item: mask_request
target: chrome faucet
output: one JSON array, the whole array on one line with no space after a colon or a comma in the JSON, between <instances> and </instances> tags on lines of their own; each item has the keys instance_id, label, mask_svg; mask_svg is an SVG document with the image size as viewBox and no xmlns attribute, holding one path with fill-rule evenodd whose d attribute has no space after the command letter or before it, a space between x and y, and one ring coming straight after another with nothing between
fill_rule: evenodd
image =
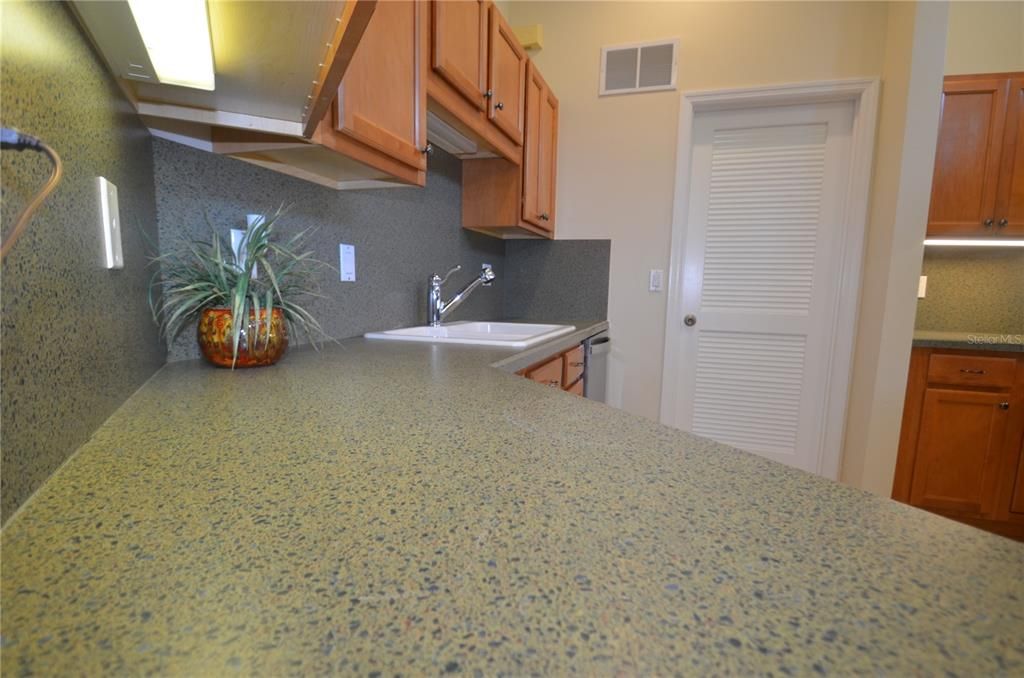
<instances>
[{"instance_id":1,"label":"chrome faucet","mask_svg":"<svg viewBox=\"0 0 1024 678\"><path fill-rule=\"evenodd\" d=\"M490 286L496 276L489 264L482 264L480 274L466 285L447 302L442 299L442 286L451 275L461 270L461 266L457 265L446 273L443 277L435 274L429 278L428 297L428 321L430 326L439 326L443 318L464 302L479 285Z\"/></svg>"}]
</instances>

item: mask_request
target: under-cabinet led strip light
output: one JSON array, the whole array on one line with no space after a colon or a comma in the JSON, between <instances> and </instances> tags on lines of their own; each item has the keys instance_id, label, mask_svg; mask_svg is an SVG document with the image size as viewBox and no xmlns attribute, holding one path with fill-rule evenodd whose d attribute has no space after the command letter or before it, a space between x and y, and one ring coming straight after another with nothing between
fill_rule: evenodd
<instances>
[{"instance_id":1,"label":"under-cabinet led strip light","mask_svg":"<svg viewBox=\"0 0 1024 678\"><path fill-rule=\"evenodd\" d=\"M205 0L128 0L130 9L158 79L162 83L213 91L215 87L214 65L210 27Z\"/></svg>"},{"instance_id":2,"label":"under-cabinet led strip light","mask_svg":"<svg viewBox=\"0 0 1024 678\"><path fill-rule=\"evenodd\" d=\"M982 247L1024 247L1024 239L1002 239L998 240L985 238L962 239L929 238L924 240L924 245L929 246L951 246Z\"/></svg>"}]
</instances>

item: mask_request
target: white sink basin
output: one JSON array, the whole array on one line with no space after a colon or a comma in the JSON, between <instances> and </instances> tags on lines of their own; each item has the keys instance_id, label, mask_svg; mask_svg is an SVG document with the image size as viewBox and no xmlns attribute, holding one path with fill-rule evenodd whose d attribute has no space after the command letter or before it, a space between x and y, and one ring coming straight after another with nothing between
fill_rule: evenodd
<instances>
[{"instance_id":1,"label":"white sink basin","mask_svg":"<svg viewBox=\"0 0 1024 678\"><path fill-rule=\"evenodd\" d=\"M563 325L466 321L445 324L438 327L420 326L366 334L365 338L406 341L463 344L517 348L527 348L573 331L576 327L569 325Z\"/></svg>"}]
</instances>

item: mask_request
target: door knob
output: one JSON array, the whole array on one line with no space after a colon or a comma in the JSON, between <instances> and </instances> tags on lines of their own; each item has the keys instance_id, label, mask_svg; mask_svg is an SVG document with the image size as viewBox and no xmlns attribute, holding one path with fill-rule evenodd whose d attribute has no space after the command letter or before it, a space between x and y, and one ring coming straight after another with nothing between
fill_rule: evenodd
<instances>
[{"instance_id":1,"label":"door knob","mask_svg":"<svg viewBox=\"0 0 1024 678\"><path fill-rule=\"evenodd\" d=\"M988 218L983 221L983 225L987 228L993 226L994 222L994 218Z\"/></svg>"},{"instance_id":2,"label":"door knob","mask_svg":"<svg viewBox=\"0 0 1024 678\"><path fill-rule=\"evenodd\" d=\"M684 317L683 321L686 326L691 327L695 325L697 321L696 315L689 314Z\"/></svg>"},{"instance_id":3,"label":"door knob","mask_svg":"<svg viewBox=\"0 0 1024 678\"><path fill-rule=\"evenodd\" d=\"M1009 221L1005 218L1001 218L997 223L998 227L1002 228L1007 226Z\"/></svg>"}]
</instances>

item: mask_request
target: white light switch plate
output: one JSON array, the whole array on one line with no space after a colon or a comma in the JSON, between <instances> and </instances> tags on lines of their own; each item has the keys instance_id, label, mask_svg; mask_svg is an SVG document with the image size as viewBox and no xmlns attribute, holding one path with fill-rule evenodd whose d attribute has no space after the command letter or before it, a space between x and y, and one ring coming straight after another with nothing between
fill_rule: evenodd
<instances>
[{"instance_id":1,"label":"white light switch plate","mask_svg":"<svg viewBox=\"0 0 1024 678\"><path fill-rule=\"evenodd\" d=\"M101 225L103 235L104 251L104 264L107 269L123 269L124 265L121 234L121 224L119 214L118 192L116 186L103 177L97 177L97 188L99 200Z\"/></svg>"},{"instance_id":2,"label":"white light switch plate","mask_svg":"<svg viewBox=\"0 0 1024 678\"><path fill-rule=\"evenodd\" d=\"M925 298L926 294L927 280L927 276L922 275L919 279L918 298Z\"/></svg>"},{"instance_id":3,"label":"white light switch plate","mask_svg":"<svg viewBox=\"0 0 1024 678\"><path fill-rule=\"evenodd\" d=\"M340 280L344 282L351 282L356 280L355 259L355 251L354 246L341 243L339 246L340 266Z\"/></svg>"},{"instance_id":4,"label":"white light switch plate","mask_svg":"<svg viewBox=\"0 0 1024 678\"><path fill-rule=\"evenodd\" d=\"M663 290L664 280L664 271L660 269L651 269L649 277L649 291L654 292L660 292Z\"/></svg>"}]
</instances>

